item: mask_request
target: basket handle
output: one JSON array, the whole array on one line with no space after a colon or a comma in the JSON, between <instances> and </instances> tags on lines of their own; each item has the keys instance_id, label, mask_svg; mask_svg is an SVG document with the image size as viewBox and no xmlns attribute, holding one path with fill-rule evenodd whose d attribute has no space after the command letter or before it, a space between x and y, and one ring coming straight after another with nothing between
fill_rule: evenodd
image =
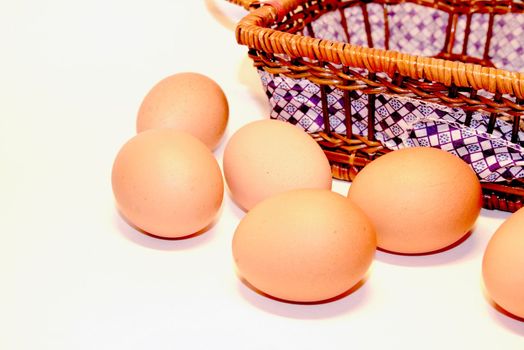
<instances>
[{"instance_id":1,"label":"basket handle","mask_svg":"<svg viewBox=\"0 0 524 350\"><path fill-rule=\"evenodd\" d=\"M257 1L258 0L225 0L233 4L238 5L243 7L247 10L250 10L253 3Z\"/></svg>"},{"instance_id":2,"label":"basket handle","mask_svg":"<svg viewBox=\"0 0 524 350\"><path fill-rule=\"evenodd\" d=\"M291 1L273 0L225 0L233 4L243 6L247 11L252 11L257 9L263 6L270 6L275 12L276 18L280 18L286 15L287 11L287 7L281 2L289 2Z\"/></svg>"}]
</instances>

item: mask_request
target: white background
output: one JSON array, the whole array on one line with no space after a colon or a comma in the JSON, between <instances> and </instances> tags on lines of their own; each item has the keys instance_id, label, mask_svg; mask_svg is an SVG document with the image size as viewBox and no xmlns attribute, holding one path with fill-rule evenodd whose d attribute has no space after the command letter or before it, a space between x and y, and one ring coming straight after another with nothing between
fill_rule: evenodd
<instances>
[{"instance_id":1,"label":"white background","mask_svg":"<svg viewBox=\"0 0 524 350\"><path fill-rule=\"evenodd\" d=\"M191 1L161 0L132 2L123 0L59 1L2 0L0 8L0 349L197 349L201 348L262 349L278 348L285 349L393 349L524 349L524 324L495 310L484 294L481 277L481 257L491 235L508 214L483 210L473 235L453 250L430 256L406 257L378 252L365 284L353 294L332 303L317 305L286 304L260 296L241 283L235 274L231 254L231 238L243 213L225 196L221 218L209 232L189 240L165 241L146 236L129 227L116 213L110 182L111 165L120 147L135 133L135 114L144 95L161 78L180 71L196 71L212 77L222 86L230 102L231 115L226 138L245 123L268 116L268 104L244 48L235 43L233 25L245 12L221 0ZM333 188L345 194L348 184L337 181ZM221 164L224 144L214 153Z\"/></svg>"}]
</instances>

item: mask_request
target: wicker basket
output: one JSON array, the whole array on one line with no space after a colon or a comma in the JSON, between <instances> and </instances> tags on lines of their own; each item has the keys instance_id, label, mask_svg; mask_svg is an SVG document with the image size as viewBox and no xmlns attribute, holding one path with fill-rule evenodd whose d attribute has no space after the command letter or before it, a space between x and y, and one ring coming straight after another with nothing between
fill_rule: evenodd
<instances>
[{"instance_id":1,"label":"wicker basket","mask_svg":"<svg viewBox=\"0 0 524 350\"><path fill-rule=\"evenodd\" d=\"M351 181L359 170L375 158L391 150L412 146L438 147L461 157L474 169L482 182L485 208L514 212L522 206L524 198L524 134L520 116L524 113L524 66L524 2L509 0L363 0L269 0L265 1L229 0L252 11L237 24L236 35L238 43L249 47L249 54L258 70L272 108L271 117L284 120L302 127L321 145L330 161L334 178Z\"/></svg>"}]
</instances>

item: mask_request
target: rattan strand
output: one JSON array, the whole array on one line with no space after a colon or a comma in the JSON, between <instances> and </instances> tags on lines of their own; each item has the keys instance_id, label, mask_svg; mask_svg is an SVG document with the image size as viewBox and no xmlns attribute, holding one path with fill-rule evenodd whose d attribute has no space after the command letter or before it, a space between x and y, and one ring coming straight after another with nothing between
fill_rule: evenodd
<instances>
[{"instance_id":1,"label":"rattan strand","mask_svg":"<svg viewBox=\"0 0 524 350\"><path fill-rule=\"evenodd\" d=\"M463 109L466 113L466 126L471 122L473 111L489 112L488 132L491 132L497 118L513 123L512 142L517 141L518 132L522 127L521 117L524 113L524 74L495 68L488 55L490 45L494 14L524 13L524 3L511 0L372 0L373 3L392 5L409 2L438 9L449 13L445 49L435 57L416 56L388 50L389 31L385 28L385 50L302 36L299 32L307 26L310 33L314 34L310 23L327 12L360 5L366 18L365 8L370 1L348 0L337 1L333 0L315 1L298 0L248 1L234 0L253 11L237 25L236 38L240 44L248 46L255 66L273 74L280 74L297 79L306 79L319 85L325 96L325 86L335 87L345 92L345 106L349 105L349 91L357 91L369 95L368 114L372 114L374 106L374 95L383 93L403 96ZM377 157L390 151L374 140L373 128L369 128L367 138L350 133L346 136L331 132L328 126L325 132L311 134L323 149L331 163L333 177L351 181L364 166ZM473 58L466 55L470 25L466 24L462 53L451 53L458 15L466 15L468 24L473 13L489 14L490 22L482 58ZM515 180L510 183L483 183L484 208L514 211L522 207L524 202L524 180ZM368 19L364 18L368 45L373 46ZM351 111L346 108L345 113L349 115L346 121L347 129L351 130ZM493 93L492 98L477 94L480 89ZM346 37L350 41L347 24L342 21ZM327 109L323 108L324 121L328 119Z\"/></svg>"},{"instance_id":2,"label":"rattan strand","mask_svg":"<svg viewBox=\"0 0 524 350\"><path fill-rule=\"evenodd\" d=\"M271 5L258 8L241 20L236 29L236 37L239 44L245 45L251 48L273 54L285 54L292 58L307 58L319 61L326 61L352 67L365 69L372 73L385 72L391 75L395 72L415 80L425 79L443 84L448 86L452 84L459 87L471 87L476 90L485 90L493 93L510 94L520 99L524 98L524 74L519 72L510 72L500 69L473 64L436 58L419 56L387 50L363 47L297 35L268 28L269 24L275 21L275 9ZM293 8L306 2L303 0L280 0L285 8ZM510 12L509 7L491 7L493 12L501 13ZM415 1L420 4L428 1ZM442 2L435 2L440 6Z\"/></svg>"}]
</instances>

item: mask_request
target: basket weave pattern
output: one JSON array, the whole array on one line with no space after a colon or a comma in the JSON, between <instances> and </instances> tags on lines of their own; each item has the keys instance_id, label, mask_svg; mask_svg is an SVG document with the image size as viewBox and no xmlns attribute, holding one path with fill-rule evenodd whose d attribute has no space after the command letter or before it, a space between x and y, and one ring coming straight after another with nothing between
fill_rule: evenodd
<instances>
[{"instance_id":1,"label":"basket weave pattern","mask_svg":"<svg viewBox=\"0 0 524 350\"><path fill-rule=\"evenodd\" d=\"M524 135L520 116L524 113L524 74L520 73L524 65L522 52L524 36L518 35L523 30L524 8L522 1L477 1L473 0L427 1L331 1L282 0L278 1L235 1L254 10L239 23L236 33L238 42L249 47L249 53L258 69L272 108L272 117L286 120L302 127L312 135L323 148L331 163L333 176L350 181L359 170L377 156L400 147L421 145L443 148L461 157L471 165L483 182L485 207L513 211L521 207L524 196L522 181L524 174Z\"/></svg>"}]
</instances>

